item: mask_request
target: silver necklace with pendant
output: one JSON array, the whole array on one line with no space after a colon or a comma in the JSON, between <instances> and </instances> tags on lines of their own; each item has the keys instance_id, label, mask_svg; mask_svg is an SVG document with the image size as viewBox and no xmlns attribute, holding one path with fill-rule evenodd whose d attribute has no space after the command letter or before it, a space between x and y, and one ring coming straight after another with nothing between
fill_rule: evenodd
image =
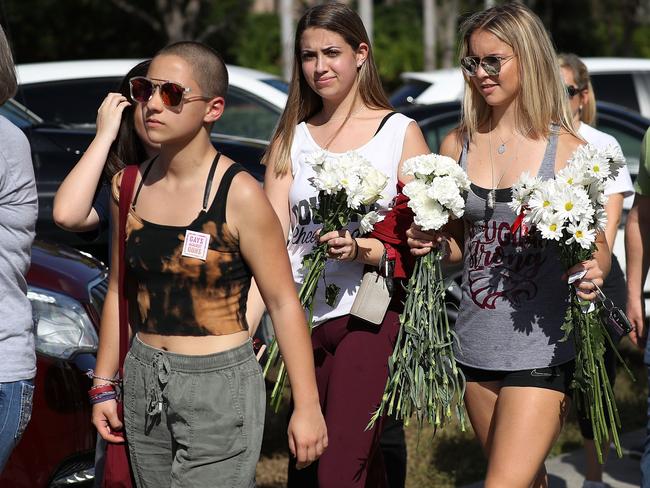
<instances>
[{"instance_id":1,"label":"silver necklace with pendant","mask_svg":"<svg viewBox=\"0 0 650 488\"><path fill-rule=\"evenodd\" d=\"M497 135L501 141L501 144L498 146L497 151L499 155L503 155L506 151L507 147L506 146L507 143L511 141L515 134L514 133L511 137L504 141L498 133Z\"/></svg>"},{"instance_id":2,"label":"silver necklace with pendant","mask_svg":"<svg viewBox=\"0 0 650 488\"><path fill-rule=\"evenodd\" d=\"M489 141L489 153L491 168L491 180L492 186L487 195L486 202L489 209L494 209L496 202L496 191L508 169L508 164L495 185L494 178L494 165L492 152L491 135L492 129L490 117L489 122L488 143ZM501 143L501 145L497 148L497 152L502 155L506 150L506 143L510 141L516 134L514 134L506 141ZM517 146L517 150L515 154L515 160L518 152L518 144Z\"/></svg>"}]
</instances>

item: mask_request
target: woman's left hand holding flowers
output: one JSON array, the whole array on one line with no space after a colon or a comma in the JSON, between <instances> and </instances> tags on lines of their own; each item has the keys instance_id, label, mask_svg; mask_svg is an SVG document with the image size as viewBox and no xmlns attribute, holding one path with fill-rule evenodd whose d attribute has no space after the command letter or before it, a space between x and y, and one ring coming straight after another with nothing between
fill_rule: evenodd
<instances>
[{"instance_id":1,"label":"woman's left hand holding flowers","mask_svg":"<svg viewBox=\"0 0 650 488\"><path fill-rule=\"evenodd\" d=\"M330 259L342 261L354 261L358 255L358 243L355 238L353 238L348 230L340 229L321 235L318 242L323 243L327 243L327 254Z\"/></svg>"},{"instance_id":2,"label":"woman's left hand holding flowers","mask_svg":"<svg viewBox=\"0 0 650 488\"><path fill-rule=\"evenodd\" d=\"M571 267L563 277L565 281L575 274L584 273L583 277L572 282L575 287L579 298L585 300L592 301L596 300L598 296L596 292L597 287L603 287L604 274L597 260L593 259L576 264Z\"/></svg>"}]
</instances>

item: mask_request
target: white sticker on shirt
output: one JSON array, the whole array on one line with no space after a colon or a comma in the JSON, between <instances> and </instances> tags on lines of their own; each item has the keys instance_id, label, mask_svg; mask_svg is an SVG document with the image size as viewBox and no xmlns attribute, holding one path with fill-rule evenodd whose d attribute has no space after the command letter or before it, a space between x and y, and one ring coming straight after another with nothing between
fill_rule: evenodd
<instances>
[{"instance_id":1,"label":"white sticker on shirt","mask_svg":"<svg viewBox=\"0 0 650 488\"><path fill-rule=\"evenodd\" d=\"M210 236L211 235L190 230L186 230L185 238L182 252L182 256L200 259L205 261L207 254L210 241Z\"/></svg>"}]
</instances>

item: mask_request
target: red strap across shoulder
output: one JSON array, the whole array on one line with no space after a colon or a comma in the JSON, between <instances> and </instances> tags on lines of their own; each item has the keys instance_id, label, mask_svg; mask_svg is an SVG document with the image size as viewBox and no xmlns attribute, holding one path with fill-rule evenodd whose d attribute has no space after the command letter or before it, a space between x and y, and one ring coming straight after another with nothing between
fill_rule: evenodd
<instances>
[{"instance_id":1,"label":"red strap across shoulder","mask_svg":"<svg viewBox=\"0 0 650 488\"><path fill-rule=\"evenodd\" d=\"M125 358L129 348L128 306L126 292L125 252L126 236L126 224L136 179L138 172L138 165L129 165L125 168L120 185L119 204L119 289L118 297L119 303L119 365L120 377L123 377L123 366Z\"/></svg>"}]
</instances>

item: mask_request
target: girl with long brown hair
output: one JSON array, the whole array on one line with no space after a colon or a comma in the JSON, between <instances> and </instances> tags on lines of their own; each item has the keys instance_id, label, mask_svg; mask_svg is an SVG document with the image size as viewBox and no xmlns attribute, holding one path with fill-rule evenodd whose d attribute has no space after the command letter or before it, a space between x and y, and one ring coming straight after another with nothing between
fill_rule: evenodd
<instances>
[{"instance_id":1,"label":"girl with long brown hair","mask_svg":"<svg viewBox=\"0 0 650 488\"><path fill-rule=\"evenodd\" d=\"M415 121L393 111L382 89L369 40L359 16L347 6L339 3L329 3L310 8L298 22L295 39L293 72L287 105L264 160L266 164L265 190L289 238L288 247L297 286L302 282L302 259L317 242L327 242L329 259L324 278L342 289L333 306L327 305L323 283L316 291L312 340L321 405L329 431L329 448L316 464L299 473L292 464L289 471L289 486L349 487L383 486L385 475L377 447L381 426L365 431L371 414L380 401L387 376L387 360L392 351L399 325L400 302L395 300L380 326L374 326L351 316L350 311L362 277L364 266L377 267L387 252L385 244L377 238L359 237L358 222L348 228L319 235L320 223L314 221L311 208L316 202L318 192L308 183L313 171L307 161L314 152L323 152L327 158L336 158L349 151L354 151L368 160L388 177L388 183L376 210L387 213L391 201L398 193L398 183L404 182L400 164L409 157L430 152Z\"/></svg>"}]
</instances>

